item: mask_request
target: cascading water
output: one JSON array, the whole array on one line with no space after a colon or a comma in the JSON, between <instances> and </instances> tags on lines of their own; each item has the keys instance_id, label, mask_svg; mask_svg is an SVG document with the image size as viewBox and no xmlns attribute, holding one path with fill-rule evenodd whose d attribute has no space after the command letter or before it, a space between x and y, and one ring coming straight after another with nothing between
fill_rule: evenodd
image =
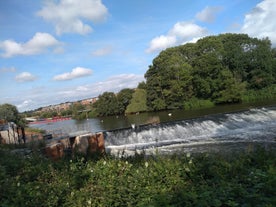
<instances>
[{"instance_id":1,"label":"cascading water","mask_svg":"<svg viewBox=\"0 0 276 207\"><path fill-rule=\"evenodd\" d=\"M158 149L159 152L175 151L181 149L196 146L204 146L202 145L233 143L231 144L246 143L267 143L274 146L276 145L276 107L271 107L269 108L264 108L252 109L247 111L225 114L210 115L200 118L173 122L163 123L156 125L147 125L139 126L134 128L120 129L106 132L105 141L106 148L111 154L115 154L123 153L132 154L137 151L152 152Z\"/></svg>"}]
</instances>

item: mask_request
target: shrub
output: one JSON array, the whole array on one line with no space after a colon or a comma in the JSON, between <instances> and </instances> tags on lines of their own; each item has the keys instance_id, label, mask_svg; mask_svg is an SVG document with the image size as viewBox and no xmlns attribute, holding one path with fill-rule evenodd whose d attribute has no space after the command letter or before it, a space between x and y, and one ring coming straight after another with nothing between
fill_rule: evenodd
<instances>
[{"instance_id":1,"label":"shrub","mask_svg":"<svg viewBox=\"0 0 276 207\"><path fill-rule=\"evenodd\" d=\"M208 100L199 99L195 98L194 98L190 99L191 100L185 102L184 105L184 109L187 110L197 109L210 108L214 106L214 103L212 101Z\"/></svg>"}]
</instances>

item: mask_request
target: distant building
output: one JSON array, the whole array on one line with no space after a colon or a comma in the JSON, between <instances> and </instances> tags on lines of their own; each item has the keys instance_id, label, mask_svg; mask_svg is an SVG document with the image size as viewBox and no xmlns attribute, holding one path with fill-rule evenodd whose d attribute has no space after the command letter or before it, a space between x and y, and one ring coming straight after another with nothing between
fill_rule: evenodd
<instances>
[{"instance_id":1,"label":"distant building","mask_svg":"<svg viewBox=\"0 0 276 207\"><path fill-rule=\"evenodd\" d=\"M98 97L93 97L95 98L90 98L82 100L79 102L83 105L89 105L95 103L98 99Z\"/></svg>"},{"instance_id":2,"label":"distant building","mask_svg":"<svg viewBox=\"0 0 276 207\"><path fill-rule=\"evenodd\" d=\"M47 111L45 112L50 111L60 111L58 112L70 109L70 107L71 107L73 103L71 102L67 102L65 103L58 104L56 105L52 105L45 107L44 107L40 110L43 112Z\"/></svg>"},{"instance_id":3,"label":"distant building","mask_svg":"<svg viewBox=\"0 0 276 207\"><path fill-rule=\"evenodd\" d=\"M76 103L79 103L83 105L89 105L95 103L98 99L98 97L94 97L92 98L84 99L79 101L73 102L68 102L55 105L51 105L46 107L43 107L41 110L41 112L56 111L60 112L66 110L70 109L71 106Z\"/></svg>"}]
</instances>

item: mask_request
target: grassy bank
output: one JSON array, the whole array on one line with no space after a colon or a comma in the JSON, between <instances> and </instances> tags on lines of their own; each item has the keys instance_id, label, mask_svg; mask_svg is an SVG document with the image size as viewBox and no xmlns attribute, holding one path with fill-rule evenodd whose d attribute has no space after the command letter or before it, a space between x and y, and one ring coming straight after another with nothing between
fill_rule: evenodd
<instances>
[{"instance_id":1,"label":"grassy bank","mask_svg":"<svg viewBox=\"0 0 276 207\"><path fill-rule=\"evenodd\" d=\"M252 90L247 91L242 97L242 102L247 103L254 102L262 100L275 100L276 98L276 84L272 85L271 86L261 90L256 91Z\"/></svg>"},{"instance_id":2,"label":"grassy bank","mask_svg":"<svg viewBox=\"0 0 276 207\"><path fill-rule=\"evenodd\" d=\"M184 154L180 156L151 157L137 156L131 158L117 159L110 157L103 157L96 159L85 159L80 157L53 162L38 154L34 154L27 157L18 156L2 148L0 152L0 206L129 206L268 206L276 206L276 196L275 192L276 184L276 152L259 149L257 151L225 156L217 154L206 154L194 155Z\"/></svg>"}]
</instances>

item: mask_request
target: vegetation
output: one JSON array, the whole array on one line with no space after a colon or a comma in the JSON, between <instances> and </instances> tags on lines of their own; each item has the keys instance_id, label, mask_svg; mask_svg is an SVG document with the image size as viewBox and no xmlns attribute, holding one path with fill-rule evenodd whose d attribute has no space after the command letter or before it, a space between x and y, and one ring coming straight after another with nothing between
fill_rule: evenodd
<instances>
[{"instance_id":1,"label":"vegetation","mask_svg":"<svg viewBox=\"0 0 276 207\"><path fill-rule=\"evenodd\" d=\"M216 104L241 102L247 95L245 95L247 91L252 91L265 90L275 84L276 79L276 56L275 49L271 49L271 42L267 39L250 38L247 34L223 34L216 36L211 36L201 39L196 43L190 43L163 51L153 60L153 64L149 68L145 75L147 87L147 92L148 106L153 110L157 110L175 108L186 108L187 103L194 99L207 100ZM273 87L275 91L275 85ZM276 96L274 92L273 96Z\"/></svg>"},{"instance_id":2,"label":"vegetation","mask_svg":"<svg viewBox=\"0 0 276 207\"><path fill-rule=\"evenodd\" d=\"M136 89L136 90L133 94L130 104L127 107L125 113L134 113L147 111L147 107L146 100L147 96L146 95L146 91L143 89Z\"/></svg>"},{"instance_id":3,"label":"vegetation","mask_svg":"<svg viewBox=\"0 0 276 207\"><path fill-rule=\"evenodd\" d=\"M139 90L145 90L147 102L144 107L144 96L139 99L142 101L138 101L136 92L126 109L119 112L115 106L119 103L114 94L112 98L102 95L100 96L101 100L95 107L99 112L98 116L138 112L145 111L145 107L149 111L155 111L179 108L184 110L210 107L219 104L255 101L265 99L272 99L276 97L276 50L271 48L271 44L269 39L262 39L252 38L245 34L223 34L216 36L211 36L203 38L195 43L190 43L162 51L153 61L145 75L146 82L143 82L138 85Z\"/></svg>"},{"instance_id":4,"label":"vegetation","mask_svg":"<svg viewBox=\"0 0 276 207\"><path fill-rule=\"evenodd\" d=\"M107 116L124 114L125 111L130 102L132 95L134 91L135 90L126 88L127 89L123 89L118 93L116 94L112 92L105 92L99 96L97 102L95 102L91 108L92 112L94 113L90 115L97 116Z\"/></svg>"},{"instance_id":5,"label":"vegetation","mask_svg":"<svg viewBox=\"0 0 276 207\"><path fill-rule=\"evenodd\" d=\"M195 43L191 43L167 49L163 51L155 58L145 74L145 81L138 84L136 92L132 89L124 89L116 94L112 92L105 92L98 97L98 101L94 104L86 107L74 105L74 108L62 113L70 114L76 119L80 119L98 116L106 116L147 111L155 111L173 109L182 109L186 110L200 108L210 107L218 104L222 104L242 102L250 102L265 99L272 99L276 98L276 49L271 47L271 43L269 39L262 39L252 38L245 34L221 34L221 35L205 37L199 40ZM78 112L85 109L89 111L88 113L84 112ZM144 101L146 95L146 106ZM56 115L54 111L51 115Z\"/></svg>"},{"instance_id":6,"label":"vegetation","mask_svg":"<svg viewBox=\"0 0 276 207\"><path fill-rule=\"evenodd\" d=\"M5 104L1 104L0 107L0 120L3 120L7 122L13 122L19 126L21 127L25 127L26 124L24 119L23 118L19 113L16 107L16 106L7 103Z\"/></svg>"},{"instance_id":7,"label":"vegetation","mask_svg":"<svg viewBox=\"0 0 276 207\"><path fill-rule=\"evenodd\" d=\"M104 157L92 160L76 157L72 160L66 159L55 162L49 160L38 154L33 154L26 157L20 156L10 152L6 149L0 148L0 206L45 206L57 207L66 206L203 206L225 207L236 206L257 206L271 207L276 205L276 196L275 192L276 182L276 154L275 150L267 151L261 149L241 154L237 153L229 155L213 154L202 154L194 155L186 154L170 156L145 157L140 155L133 157L118 159L110 157Z\"/></svg>"}]
</instances>

